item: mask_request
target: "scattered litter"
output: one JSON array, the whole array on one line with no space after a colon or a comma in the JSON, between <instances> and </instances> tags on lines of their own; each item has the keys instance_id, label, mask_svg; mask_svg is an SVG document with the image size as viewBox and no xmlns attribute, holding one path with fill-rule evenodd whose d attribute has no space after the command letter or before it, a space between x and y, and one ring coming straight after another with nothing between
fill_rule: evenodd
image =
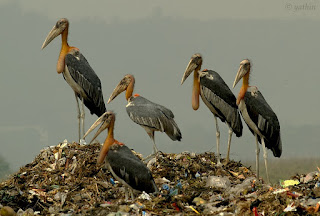
<instances>
[{"instance_id":1,"label":"scattered litter","mask_svg":"<svg viewBox=\"0 0 320 216\"><path fill-rule=\"evenodd\" d=\"M194 198L193 203L197 204L195 205L197 206L201 205L206 204L206 201L203 199L199 197L195 197L197 198Z\"/></svg>"},{"instance_id":2,"label":"scattered litter","mask_svg":"<svg viewBox=\"0 0 320 216\"><path fill-rule=\"evenodd\" d=\"M87 144L85 140L84 139L80 139L80 145L86 145Z\"/></svg>"},{"instance_id":3,"label":"scattered litter","mask_svg":"<svg viewBox=\"0 0 320 216\"><path fill-rule=\"evenodd\" d=\"M224 177L213 176L209 176L206 183L206 187L214 187L226 189L226 188L230 187L231 183L228 177L224 176Z\"/></svg>"},{"instance_id":4,"label":"scattered litter","mask_svg":"<svg viewBox=\"0 0 320 216\"><path fill-rule=\"evenodd\" d=\"M144 190L143 193L137 198L145 200L151 200L151 198L149 194L147 194Z\"/></svg>"},{"instance_id":5,"label":"scattered litter","mask_svg":"<svg viewBox=\"0 0 320 216\"><path fill-rule=\"evenodd\" d=\"M44 148L34 160L23 167L8 179L0 183L0 214L8 208L20 215L62 215L66 216L73 215L142 215L146 216L153 215L247 215L308 215L319 214L320 202L320 171L311 172L305 175L297 175L276 185L269 186L261 181L257 181L254 173L248 168L239 162L231 161L226 165L218 168L215 164L216 160L214 152L208 152L200 154L185 152L178 154L170 154L160 153L155 160L150 160L148 164L161 194L134 193L136 199L125 201L125 191L123 185L114 179L105 166L97 166L96 162L102 145L98 143L87 145L75 143L69 143L65 140L58 145ZM135 153L141 158L141 154Z\"/></svg>"},{"instance_id":6,"label":"scattered litter","mask_svg":"<svg viewBox=\"0 0 320 216\"><path fill-rule=\"evenodd\" d=\"M281 193L286 192L289 190L287 189L278 189L274 191L273 194L277 194Z\"/></svg>"},{"instance_id":7,"label":"scattered litter","mask_svg":"<svg viewBox=\"0 0 320 216\"><path fill-rule=\"evenodd\" d=\"M284 209L284 212L288 212L295 211L297 210L294 202L290 204Z\"/></svg>"},{"instance_id":8,"label":"scattered litter","mask_svg":"<svg viewBox=\"0 0 320 216\"><path fill-rule=\"evenodd\" d=\"M163 184L162 187L162 189L166 190L170 190L170 188L168 184Z\"/></svg>"},{"instance_id":9,"label":"scattered litter","mask_svg":"<svg viewBox=\"0 0 320 216\"><path fill-rule=\"evenodd\" d=\"M67 139L65 139L60 145L61 150L62 149L66 147L67 147L68 143Z\"/></svg>"},{"instance_id":10,"label":"scattered litter","mask_svg":"<svg viewBox=\"0 0 320 216\"><path fill-rule=\"evenodd\" d=\"M280 183L280 185L284 188L291 186L293 186L298 184L301 182L298 180L283 180L285 181L281 180Z\"/></svg>"},{"instance_id":11,"label":"scattered litter","mask_svg":"<svg viewBox=\"0 0 320 216\"><path fill-rule=\"evenodd\" d=\"M149 169L156 163L156 158L152 158L152 159L148 161L147 166Z\"/></svg>"},{"instance_id":12,"label":"scattered litter","mask_svg":"<svg viewBox=\"0 0 320 216\"><path fill-rule=\"evenodd\" d=\"M196 178L200 177L201 175L198 171L195 175Z\"/></svg>"},{"instance_id":13,"label":"scattered litter","mask_svg":"<svg viewBox=\"0 0 320 216\"><path fill-rule=\"evenodd\" d=\"M170 180L169 180L164 177L160 178L156 178L155 180L155 183L158 184L170 183Z\"/></svg>"},{"instance_id":14,"label":"scattered litter","mask_svg":"<svg viewBox=\"0 0 320 216\"><path fill-rule=\"evenodd\" d=\"M187 206L195 212L195 213L200 214L198 211L191 206Z\"/></svg>"},{"instance_id":15,"label":"scattered litter","mask_svg":"<svg viewBox=\"0 0 320 216\"><path fill-rule=\"evenodd\" d=\"M230 188L228 191L229 194L232 194L237 196L241 195L245 195L251 192L253 192L252 189L252 187L255 185L251 184L255 181L255 177L250 177L246 179L241 183L235 186Z\"/></svg>"},{"instance_id":16,"label":"scattered litter","mask_svg":"<svg viewBox=\"0 0 320 216\"><path fill-rule=\"evenodd\" d=\"M178 195L178 189L171 189L169 195L170 196L174 196Z\"/></svg>"},{"instance_id":17,"label":"scattered litter","mask_svg":"<svg viewBox=\"0 0 320 216\"><path fill-rule=\"evenodd\" d=\"M110 183L113 185L115 185L115 182L113 178L110 178Z\"/></svg>"}]
</instances>

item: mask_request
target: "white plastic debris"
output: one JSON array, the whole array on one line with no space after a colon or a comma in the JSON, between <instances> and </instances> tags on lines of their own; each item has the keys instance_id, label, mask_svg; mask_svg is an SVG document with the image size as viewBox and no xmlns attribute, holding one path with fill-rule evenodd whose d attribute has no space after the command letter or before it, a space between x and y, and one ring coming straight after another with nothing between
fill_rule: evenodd
<instances>
[{"instance_id":1,"label":"white plastic debris","mask_svg":"<svg viewBox=\"0 0 320 216\"><path fill-rule=\"evenodd\" d=\"M58 161L59 166L64 166L66 163L66 159L64 156L62 159L61 157Z\"/></svg>"},{"instance_id":2,"label":"white plastic debris","mask_svg":"<svg viewBox=\"0 0 320 216\"><path fill-rule=\"evenodd\" d=\"M229 193L230 194L241 195L239 194L246 190L250 190L252 187L252 181L255 180L255 177L250 177L246 179L242 182L243 183L237 185L234 187L230 188Z\"/></svg>"},{"instance_id":3,"label":"white plastic debris","mask_svg":"<svg viewBox=\"0 0 320 216\"><path fill-rule=\"evenodd\" d=\"M164 177L161 178L159 178L155 179L155 183L157 184L161 184L168 183L171 181L169 180Z\"/></svg>"},{"instance_id":4,"label":"white plastic debris","mask_svg":"<svg viewBox=\"0 0 320 216\"><path fill-rule=\"evenodd\" d=\"M214 187L226 189L226 188L230 187L231 183L228 177L224 176L226 177L210 176L209 176L207 180L206 187Z\"/></svg>"},{"instance_id":5,"label":"white plastic debris","mask_svg":"<svg viewBox=\"0 0 320 216\"><path fill-rule=\"evenodd\" d=\"M102 203L104 204L100 204L100 208L101 207L105 208L111 206L111 203Z\"/></svg>"},{"instance_id":6,"label":"white plastic debris","mask_svg":"<svg viewBox=\"0 0 320 216\"><path fill-rule=\"evenodd\" d=\"M55 160L57 160L59 159L59 152L57 152L54 154Z\"/></svg>"},{"instance_id":7,"label":"white plastic debris","mask_svg":"<svg viewBox=\"0 0 320 216\"><path fill-rule=\"evenodd\" d=\"M86 145L87 144L85 140L84 139L80 139L80 145Z\"/></svg>"},{"instance_id":8,"label":"white plastic debris","mask_svg":"<svg viewBox=\"0 0 320 216\"><path fill-rule=\"evenodd\" d=\"M306 175L303 180L303 183L308 183L313 180L315 176L319 175L319 172L317 171L313 172L311 172Z\"/></svg>"},{"instance_id":9,"label":"white plastic debris","mask_svg":"<svg viewBox=\"0 0 320 216\"><path fill-rule=\"evenodd\" d=\"M27 174L26 170L25 172L21 173L20 176Z\"/></svg>"},{"instance_id":10,"label":"white plastic debris","mask_svg":"<svg viewBox=\"0 0 320 216\"><path fill-rule=\"evenodd\" d=\"M284 209L284 212L288 212L295 211L297 210L294 202L290 204Z\"/></svg>"},{"instance_id":11,"label":"white plastic debris","mask_svg":"<svg viewBox=\"0 0 320 216\"><path fill-rule=\"evenodd\" d=\"M61 143L60 148L62 149L66 147L67 147L68 143L67 139L66 139Z\"/></svg>"},{"instance_id":12,"label":"white plastic debris","mask_svg":"<svg viewBox=\"0 0 320 216\"><path fill-rule=\"evenodd\" d=\"M152 166L154 166L152 165L156 163L156 158L152 158L152 159L148 161L147 166L150 170Z\"/></svg>"},{"instance_id":13,"label":"white plastic debris","mask_svg":"<svg viewBox=\"0 0 320 216\"><path fill-rule=\"evenodd\" d=\"M54 199L57 201L61 201L61 206L63 206L65 202L67 197L67 193L61 192L59 192L55 194Z\"/></svg>"},{"instance_id":14,"label":"white plastic debris","mask_svg":"<svg viewBox=\"0 0 320 216\"><path fill-rule=\"evenodd\" d=\"M75 174L74 173L77 167L77 160L75 156L73 156L72 159L72 163L69 167L69 170L71 170L71 174Z\"/></svg>"},{"instance_id":15,"label":"white plastic debris","mask_svg":"<svg viewBox=\"0 0 320 216\"><path fill-rule=\"evenodd\" d=\"M131 208L129 209L133 209L137 211L138 209L139 211L139 207L135 204L131 204L129 207Z\"/></svg>"},{"instance_id":16,"label":"white plastic debris","mask_svg":"<svg viewBox=\"0 0 320 216\"><path fill-rule=\"evenodd\" d=\"M274 190L273 194L277 194L282 193L287 191L287 189L279 189L275 191Z\"/></svg>"},{"instance_id":17,"label":"white plastic debris","mask_svg":"<svg viewBox=\"0 0 320 216\"><path fill-rule=\"evenodd\" d=\"M144 190L142 193L138 198L140 199L147 200L151 200L150 195L149 197L149 193L148 195Z\"/></svg>"}]
</instances>

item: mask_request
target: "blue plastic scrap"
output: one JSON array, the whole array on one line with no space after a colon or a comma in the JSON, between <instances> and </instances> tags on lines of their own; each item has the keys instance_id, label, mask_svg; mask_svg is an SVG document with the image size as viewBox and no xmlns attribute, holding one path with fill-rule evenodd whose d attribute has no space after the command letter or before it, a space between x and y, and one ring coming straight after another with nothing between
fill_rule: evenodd
<instances>
[{"instance_id":1,"label":"blue plastic scrap","mask_svg":"<svg viewBox=\"0 0 320 216\"><path fill-rule=\"evenodd\" d=\"M110 177L110 181L112 185L115 185L115 182L112 177L111 179Z\"/></svg>"}]
</instances>

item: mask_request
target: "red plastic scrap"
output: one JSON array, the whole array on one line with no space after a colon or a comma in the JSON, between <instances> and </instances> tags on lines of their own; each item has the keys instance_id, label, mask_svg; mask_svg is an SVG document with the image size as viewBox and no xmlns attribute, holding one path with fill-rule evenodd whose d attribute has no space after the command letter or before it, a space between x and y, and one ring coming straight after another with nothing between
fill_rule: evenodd
<instances>
[{"instance_id":1,"label":"red plastic scrap","mask_svg":"<svg viewBox=\"0 0 320 216\"><path fill-rule=\"evenodd\" d=\"M173 208L174 207L176 211L180 211L180 210L176 203L172 203Z\"/></svg>"},{"instance_id":2,"label":"red plastic scrap","mask_svg":"<svg viewBox=\"0 0 320 216\"><path fill-rule=\"evenodd\" d=\"M257 207L254 207L252 210L254 214L254 216L262 216L262 214L258 213Z\"/></svg>"},{"instance_id":3,"label":"red plastic scrap","mask_svg":"<svg viewBox=\"0 0 320 216\"><path fill-rule=\"evenodd\" d=\"M292 197L296 198L300 196L301 195L296 193L292 192L294 193L287 191L287 195Z\"/></svg>"}]
</instances>

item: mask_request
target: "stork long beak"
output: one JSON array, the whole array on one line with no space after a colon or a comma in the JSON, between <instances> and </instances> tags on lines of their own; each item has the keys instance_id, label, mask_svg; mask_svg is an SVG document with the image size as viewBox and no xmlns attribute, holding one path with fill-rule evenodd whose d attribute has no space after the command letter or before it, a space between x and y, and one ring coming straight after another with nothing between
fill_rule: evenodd
<instances>
[{"instance_id":1,"label":"stork long beak","mask_svg":"<svg viewBox=\"0 0 320 216\"><path fill-rule=\"evenodd\" d=\"M48 34L41 48L42 49L43 49L55 38L62 33L65 28L58 28L57 29L56 24Z\"/></svg>"},{"instance_id":2,"label":"stork long beak","mask_svg":"<svg viewBox=\"0 0 320 216\"><path fill-rule=\"evenodd\" d=\"M92 125L88 130L83 137L83 139L91 132L100 124L102 125L100 127L92 139L89 144L91 144L94 139L96 139L100 133L109 127L110 123L110 119L109 117L112 113L108 111L101 115Z\"/></svg>"},{"instance_id":3,"label":"stork long beak","mask_svg":"<svg viewBox=\"0 0 320 216\"><path fill-rule=\"evenodd\" d=\"M243 65L241 64L236 75L233 85L233 89L236 85L241 79L248 71L246 70L245 69Z\"/></svg>"},{"instance_id":4,"label":"stork long beak","mask_svg":"<svg viewBox=\"0 0 320 216\"><path fill-rule=\"evenodd\" d=\"M200 70L202 63L202 59L201 55L197 53L198 54L194 54L191 58L185 71L181 81L181 86L187 78L193 71L197 69Z\"/></svg>"},{"instance_id":5,"label":"stork long beak","mask_svg":"<svg viewBox=\"0 0 320 216\"><path fill-rule=\"evenodd\" d=\"M114 90L108 100L107 104L108 104L121 93L126 90L129 85L131 81L132 80L129 80L128 76L125 76L119 83Z\"/></svg>"}]
</instances>

